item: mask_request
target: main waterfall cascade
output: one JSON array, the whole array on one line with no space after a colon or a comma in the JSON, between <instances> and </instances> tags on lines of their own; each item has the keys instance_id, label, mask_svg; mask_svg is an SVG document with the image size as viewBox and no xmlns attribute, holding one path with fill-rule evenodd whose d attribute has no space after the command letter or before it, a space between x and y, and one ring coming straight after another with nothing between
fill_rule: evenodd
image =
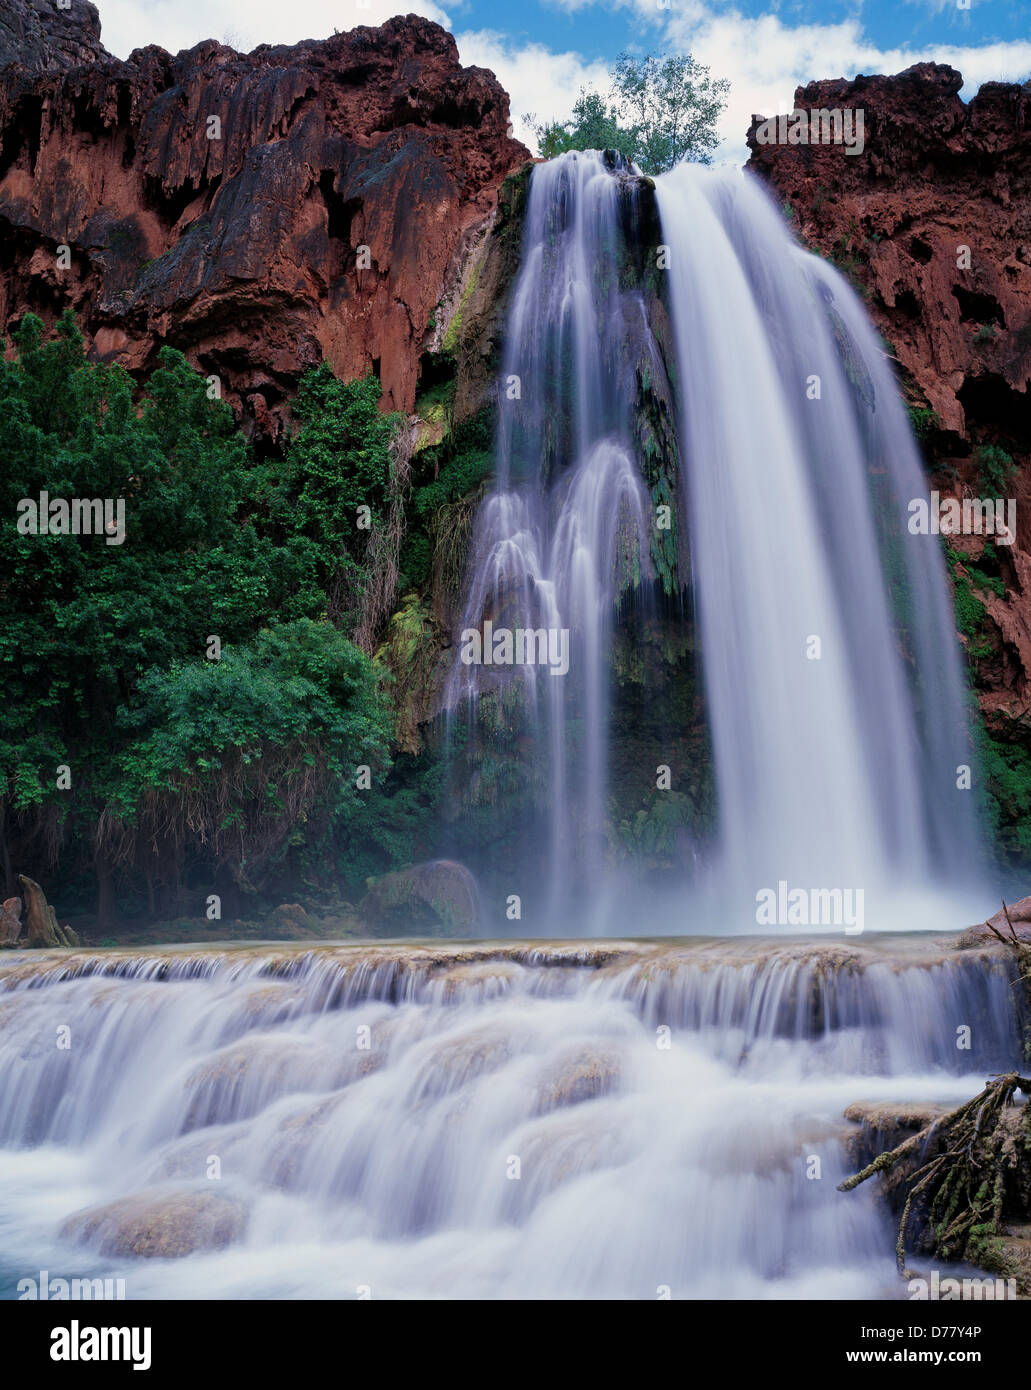
<instances>
[{"instance_id":1,"label":"main waterfall cascade","mask_svg":"<svg viewBox=\"0 0 1031 1390\"><path fill-rule=\"evenodd\" d=\"M672 321L680 495L675 500L685 620L697 623L717 793L718 832L694 854L692 925L681 910L665 929L685 930L755 930L756 893L768 887L864 891L867 925L924 925L909 896L903 920L887 904L941 880L969 887L978 879L978 819L961 771L973 763L960 658L942 562L932 538L908 534L908 504L928 489L886 355L856 295L833 266L796 246L780 213L751 177L684 164L654 181L660 228L642 231L640 182L612 156L576 152L534 168L528 202L522 263L510 308L502 381L496 481L476 520L462 627L564 628L570 631L570 676L557 679L544 665L522 670L455 665L446 695L452 709L506 682L522 682L537 743L548 749L551 930L601 929L567 885L590 883L594 902L604 898L613 623L655 603L651 546L658 508L646 481L634 416L634 363L664 372L643 292L626 273L628 256L660 266L659 293ZM633 245L641 235L661 235L661 245Z\"/></svg>"},{"instance_id":2,"label":"main waterfall cascade","mask_svg":"<svg viewBox=\"0 0 1031 1390\"><path fill-rule=\"evenodd\" d=\"M433 944L87 953L12 953L0 961L0 1297L17 1297L22 1279L124 1278L126 1297L335 1297L589 1298L906 1297L894 1267L894 1225L870 1185L844 1194L835 1185L857 1166L842 1111L853 1101L962 1103L1019 1054L1020 1026L1012 964L1001 949L956 951L931 937L887 937L858 948L783 942ZM971 1051L955 1048L957 1025L971 1027Z\"/></svg>"}]
</instances>

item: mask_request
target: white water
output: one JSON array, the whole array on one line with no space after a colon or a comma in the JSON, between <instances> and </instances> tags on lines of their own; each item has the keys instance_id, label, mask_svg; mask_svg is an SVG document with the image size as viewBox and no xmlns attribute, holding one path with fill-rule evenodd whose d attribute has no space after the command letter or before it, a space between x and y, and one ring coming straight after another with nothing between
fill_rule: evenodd
<instances>
[{"instance_id":1,"label":"white water","mask_svg":"<svg viewBox=\"0 0 1031 1390\"><path fill-rule=\"evenodd\" d=\"M632 393L625 358L626 339L645 329L643 295L621 289L620 187L597 153L540 165L534 172L526 218L523 261L510 309L500 403L496 479L475 523L470 565L471 580L460 629L480 628L487 618L497 627L568 630L574 658L567 679L538 666L519 671L454 664L445 701L452 708L514 678L522 681L534 728L549 752L547 914L553 922L563 921L580 882L591 882L597 902L604 879L603 849L608 767L609 637L618 601L632 601L634 580L649 575L650 498L635 466L630 438ZM580 895L578 913L585 931L591 925ZM509 399L509 382L518 378L518 398ZM578 748L569 735L573 725L578 729Z\"/></svg>"},{"instance_id":2,"label":"white water","mask_svg":"<svg viewBox=\"0 0 1031 1390\"><path fill-rule=\"evenodd\" d=\"M755 930L756 892L785 880L791 888L863 890L867 926L941 926L967 914L936 890L978 892L980 844L972 790L956 787L961 768L973 763L959 651L937 539L908 535L908 504L928 487L885 354L860 302L836 269L793 243L783 217L756 182L734 173L684 164L655 182L667 261L665 295L674 331L680 458L679 532L690 552L690 590L684 610L698 620L720 823L714 842L695 849L704 870L683 869L717 931ZM607 805L613 621L653 603L648 539L655 515L635 443L633 364L642 360L664 375L645 296L626 275L631 252L641 253L640 192L627 172L590 153L564 155L533 170L522 259L507 326L495 486L477 516L462 626L567 627L571 633L570 677L455 664L446 697L451 708L515 679L524 682L535 741L549 750L546 792L550 930L626 930L618 915L606 924L596 911L609 892L603 847L608 819L634 812ZM505 395L513 376L521 383L518 400Z\"/></svg>"},{"instance_id":3,"label":"white water","mask_svg":"<svg viewBox=\"0 0 1031 1390\"><path fill-rule=\"evenodd\" d=\"M836 269L792 244L780 212L749 178L683 165L656 182L669 260L680 369L685 492L720 799L720 885L741 885L745 901L770 884L864 886L868 899L891 885L971 878L978 838L970 791L956 789L958 765L971 763L958 650L943 569L932 538L908 534L908 503L928 489L887 361L859 301ZM809 657L811 638L820 640L819 659Z\"/></svg>"},{"instance_id":4,"label":"white water","mask_svg":"<svg viewBox=\"0 0 1031 1390\"><path fill-rule=\"evenodd\" d=\"M66 957L45 975L38 955L0 979L0 1292L12 1297L19 1278L122 1276L128 1297L353 1297L366 1285L374 1297L655 1298L666 1284L674 1297L900 1297L906 1291L894 1272L893 1230L870 1185L846 1195L835 1190L848 1169L840 1141L844 1106L858 1100L965 1100L1017 1054L1017 1028L1007 964L972 951L950 956L903 943L843 955L840 948L692 943L668 946L416 946ZM150 1202L185 1193L215 1195L240 1205L244 1224L227 1246L174 1259L135 1259L110 1247L110 1226L79 1238L61 1229L72 1214L135 1196ZM973 1026L974 1052L955 1051L958 1024ZM804 1176L812 1155L823 1163L818 1181ZM58 1027L70 1028L70 1049L56 1047ZM671 1029L669 1050L656 1046L660 1028ZM357 1046L361 1028L371 1029L368 1051Z\"/></svg>"}]
</instances>

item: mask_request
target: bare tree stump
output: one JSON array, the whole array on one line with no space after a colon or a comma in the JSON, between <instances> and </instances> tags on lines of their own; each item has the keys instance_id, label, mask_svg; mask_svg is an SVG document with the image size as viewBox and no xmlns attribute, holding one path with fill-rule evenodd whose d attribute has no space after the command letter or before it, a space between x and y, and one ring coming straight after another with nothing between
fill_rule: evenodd
<instances>
[{"instance_id":1,"label":"bare tree stump","mask_svg":"<svg viewBox=\"0 0 1031 1390\"><path fill-rule=\"evenodd\" d=\"M71 929L62 927L57 921L54 909L48 904L44 893L39 884L23 875L19 875L19 882L25 891L27 940L27 947L34 948L72 947L79 945L78 937Z\"/></svg>"}]
</instances>

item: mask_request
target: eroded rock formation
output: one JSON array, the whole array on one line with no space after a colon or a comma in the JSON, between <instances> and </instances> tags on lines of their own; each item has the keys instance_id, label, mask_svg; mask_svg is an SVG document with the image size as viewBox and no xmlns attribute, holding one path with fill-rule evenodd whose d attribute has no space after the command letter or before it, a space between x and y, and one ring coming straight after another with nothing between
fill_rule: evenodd
<instances>
[{"instance_id":1,"label":"eroded rock formation","mask_svg":"<svg viewBox=\"0 0 1031 1390\"><path fill-rule=\"evenodd\" d=\"M260 46L247 56L210 40L174 57L151 45L122 62L104 53L89 7L76 6L76 27L53 8L21 0L0 28L0 150L0 328L8 330L29 309L50 321L70 305L98 358L146 370L163 342L181 348L203 371L220 376L225 397L259 434L276 444L299 372L325 357L343 377L380 372L386 406L412 410L422 351L433 330L434 311L475 228L490 216L504 175L528 155L508 134L508 98L491 72L460 66L454 39L437 25L412 16L289 47ZM70 249L70 268L60 269L62 244Z\"/></svg>"}]
</instances>

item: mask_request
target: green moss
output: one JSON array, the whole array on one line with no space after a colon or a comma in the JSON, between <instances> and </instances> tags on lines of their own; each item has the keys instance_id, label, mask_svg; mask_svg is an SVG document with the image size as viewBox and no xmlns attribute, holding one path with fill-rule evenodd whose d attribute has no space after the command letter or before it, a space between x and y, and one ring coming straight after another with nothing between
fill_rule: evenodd
<instances>
[{"instance_id":1,"label":"green moss","mask_svg":"<svg viewBox=\"0 0 1031 1390\"><path fill-rule=\"evenodd\" d=\"M1002 448L991 445L985 445L977 449L974 457L982 496L1000 497L1005 495L1013 482L1017 472L1017 466L1010 454Z\"/></svg>"},{"instance_id":2,"label":"green moss","mask_svg":"<svg viewBox=\"0 0 1031 1390\"><path fill-rule=\"evenodd\" d=\"M980 636L986 612L985 606L974 595L971 581L978 572L968 565L967 558L946 545L945 551L948 568L953 581L955 614L958 631L968 639L968 658L973 662L982 652L979 644L976 651L969 643ZM960 573L961 566L967 573Z\"/></svg>"},{"instance_id":3,"label":"green moss","mask_svg":"<svg viewBox=\"0 0 1031 1390\"><path fill-rule=\"evenodd\" d=\"M984 781L982 808L998 854L1004 862L1020 865L1031 863L1031 749L1028 745L1029 730L1018 720L999 725L992 731L981 729L979 741L979 759Z\"/></svg>"},{"instance_id":4,"label":"green moss","mask_svg":"<svg viewBox=\"0 0 1031 1390\"><path fill-rule=\"evenodd\" d=\"M456 558L456 546L467 540L472 518L472 504L481 495L484 484L493 471L493 413L488 407L456 426L451 423L449 381L428 390L418 401L431 413L444 411L447 430L442 440L416 453L417 475L408 506L407 529L400 560L401 589L425 591L433 582L435 566L442 563L447 570L445 587L454 591L456 567L464 565L464 552Z\"/></svg>"},{"instance_id":5,"label":"green moss","mask_svg":"<svg viewBox=\"0 0 1031 1390\"><path fill-rule=\"evenodd\" d=\"M459 302L446 330L443 345L444 352L454 352L461 338L463 317L470 298L478 284L482 263L482 252L475 259L469 269Z\"/></svg>"}]
</instances>

